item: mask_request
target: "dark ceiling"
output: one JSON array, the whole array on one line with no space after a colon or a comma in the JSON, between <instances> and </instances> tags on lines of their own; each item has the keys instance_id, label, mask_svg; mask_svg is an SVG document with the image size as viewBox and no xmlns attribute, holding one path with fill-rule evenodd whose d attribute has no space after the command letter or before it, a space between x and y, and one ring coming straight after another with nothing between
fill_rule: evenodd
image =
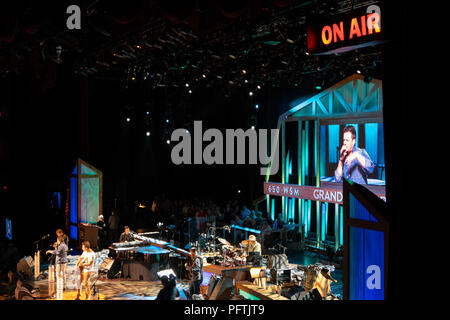
<instances>
[{"instance_id":1,"label":"dark ceiling","mask_svg":"<svg viewBox=\"0 0 450 320\"><path fill-rule=\"evenodd\" d=\"M298 86L306 77L312 78L324 85L331 84L353 73L358 69L370 77L376 70L381 55L370 48L350 53L325 57L308 55L306 51L306 17L311 14L329 15L362 5L362 1L338 1L270 0L222 1L218 0L156 1L133 0L125 1L87 0L78 2L81 9L81 30L70 30L66 27L67 7L75 1L18 1L0 4L0 75L5 76L10 72L20 74L26 65L34 68L35 78L47 81L42 88L52 87L52 65L68 64L73 72L84 76L109 77L120 79L125 87L144 81L149 82L149 87L182 86L188 82L197 86L208 87L218 85L229 88L244 85Z\"/></svg>"}]
</instances>

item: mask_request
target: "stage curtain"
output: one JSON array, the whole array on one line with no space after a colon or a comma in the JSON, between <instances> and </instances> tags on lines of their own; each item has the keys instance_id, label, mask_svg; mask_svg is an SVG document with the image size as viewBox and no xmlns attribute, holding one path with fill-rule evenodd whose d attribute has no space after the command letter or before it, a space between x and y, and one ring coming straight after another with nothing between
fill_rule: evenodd
<instances>
[{"instance_id":1,"label":"stage curtain","mask_svg":"<svg viewBox=\"0 0 450 320\"><path fill-rule=\"evenodd\" d=\"M107 12L109 18L116 23L119 24L125 25L133 23L139 20L144 17L144 11L140 2L136 0L129 0L126 2L107 2L106 12Z\"/></svg>"},{"instance_id":2,"label":"stage curtain","mask_svg":"<svg viewBox=\"0 0 450 320\"><path fill-rule=\"evenodd\" d=\"M4 41L10 44L14 39L18 29L18 17L16 12L16 8L12 5L5 1L0 4L0 42Z\"/></svg>"},{"instance_id":3,"label":"stage curtain","mask_svg":"<svg viewBox=\"0 0 450 320\"><path fill-rule=\"evenodd\" d=\"M272 3L276 6L282 8L286 7L290 5L292 5L292 0L272 0Z\"/></svg>"},{"instance_id":4,"label":"stage curtain","mask_svg":"<svg viewBox=\"0 0 450 320\"><path fill-rule=\"evenodd\" d=\"M231 19L235 19L241 16L248 11L248 5L249 1L248 0L244 1L234 0L220 0L222 1L218 1L217 7L220 13L225 17Z\"/></svg>"},{"instance_id":5,"label":"stage curtain","mask_svg":"<svg viewBox=\"0 0 450 320\"><path fill-rule=\"evenodd\" d=\"M176 24L189 20L194 14L197 8L197 2L194 0L187 0L180 3L180 2L169 1L165 2L161 7L161 14L169 23Z\"/></svg>"}]
</instances>

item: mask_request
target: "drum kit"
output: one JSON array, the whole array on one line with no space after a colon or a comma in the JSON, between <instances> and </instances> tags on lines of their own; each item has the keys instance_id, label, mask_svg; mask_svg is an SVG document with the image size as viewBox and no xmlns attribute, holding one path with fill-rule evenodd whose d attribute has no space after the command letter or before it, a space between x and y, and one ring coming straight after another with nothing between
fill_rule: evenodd
<instances>
[{"instance_id":1,"label":"drum kit","mask_svg":"<svg viewBox=\"0 0 450 320\"><path fill-rule=\"evenodd\" d=\"M208 233L209 234L201 234L196 244L192 244L197 246L202 251L204 256L210 256L213 263L219 265L226 267L232 267L244 265L246 264L245 250L248 244L247 240L242 241L237 247L232 245L230 242L223 238L217 237Z\"/></svg>"},{"instance_id":2,"label":"drum kit","mask_svg":"<svg viewBox=\"0 0 450 320\"><path fill-rule=\"evenodd\" d=\"M222 260L221 265L226 267L230 267L241 266L246 264L246 259L245 250L248 244L247 240L245 240L239 244L239 248L232 245L226 240L222 238L217 239L222 246Z\"/></svg>"}]
</instances>

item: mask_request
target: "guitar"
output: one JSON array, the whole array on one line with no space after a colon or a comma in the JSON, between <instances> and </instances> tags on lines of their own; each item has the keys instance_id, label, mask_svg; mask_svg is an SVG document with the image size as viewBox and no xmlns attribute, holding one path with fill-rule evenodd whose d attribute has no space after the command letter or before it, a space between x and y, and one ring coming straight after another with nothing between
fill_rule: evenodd
<instances>
[{"instance_id":1,"label":"guitar","mask_svg":"<svg viewBox=\"0 0 450 320\"><path fill-rule=\"evenodd\" d=\"M187 262L185 264L185 268L187 271L189 280L192 276L192 267L193 261L191 256L190 255L186 257Z\"/></svg>"},{"instance_id":2,"label":"guitar","mask_svg":"<svg viewBox=\"0 0 450 320\"><path fill-rule=\"evenodd\" d=\"M82 273L86 262L87 262L88 258L86 257L82 259L81 258L77 261L76 266L77 267L79 268L80 273Z\"/></svg>"}]
</instances>

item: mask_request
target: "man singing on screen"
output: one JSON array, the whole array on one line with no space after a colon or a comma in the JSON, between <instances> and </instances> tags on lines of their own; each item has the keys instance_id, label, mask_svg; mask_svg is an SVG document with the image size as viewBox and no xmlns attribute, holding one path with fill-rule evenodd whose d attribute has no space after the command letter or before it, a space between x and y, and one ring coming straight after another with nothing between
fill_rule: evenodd
<instances>
[{"instance_id":1,"label":"man singing on screen","mask_svg":"<svg viewBox=\"0 0 450 320\"><path fill-rule=\"evenodd\" d=\"M359 184L367 184L367 178L369 174L373 173L375 166L367 152L363 149L356 147L356 132L354 126L345 126L343 133L343 144L340 151L340 156L338 165L335 171L335 182L341 182L343 177Z\"/></svg>"}]
</instances>

